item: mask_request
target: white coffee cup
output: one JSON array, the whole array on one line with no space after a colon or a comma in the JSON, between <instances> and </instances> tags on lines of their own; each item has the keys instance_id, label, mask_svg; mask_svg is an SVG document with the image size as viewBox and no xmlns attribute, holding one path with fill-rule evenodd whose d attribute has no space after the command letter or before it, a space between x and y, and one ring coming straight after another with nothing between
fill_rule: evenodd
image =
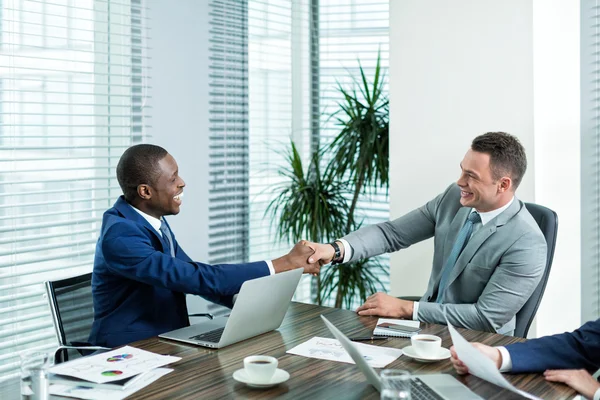
<instances>
[{"instance_id":1,"label":"white coffee cup","mask_svg":"<svg viewBox=\"0 0 600 400\"><path fill-rule=\"evenodd\" d=\"M274 374L278 365L278 360L272 356L255 355L244 358L244 369L249 379L254 383L269 383Z\"/></svg>"},{"instance_id":2,"label":"white coffee cup","mask_svg":"<svg viewBox=\"0 0 600 400\"><path fill-rule=\"evenodd\" d=\"M428 358L434 358L438 356L440 352L441 344L441 338L437 336L433 335L423 334L419 334L411 337L411 343L414 350L417 355Z\"/></svg>"}]
</instances>

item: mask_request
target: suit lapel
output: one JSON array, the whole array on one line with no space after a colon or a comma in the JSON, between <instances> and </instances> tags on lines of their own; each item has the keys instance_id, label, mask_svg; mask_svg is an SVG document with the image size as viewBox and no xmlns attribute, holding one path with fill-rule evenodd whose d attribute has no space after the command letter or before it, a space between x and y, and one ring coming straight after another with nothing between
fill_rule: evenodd
<instances>
[{"instance_id":1,"label":"suit lapel","mask_svg":"<svg viewBox=\"0 0 600 400\"><path fill-rule=\"evenodd\" d=\"M124 198L123 196L120 196L114 206L125 218L143 226L150 232L157 237L161 244L163 248L163 253L168 247L168 243L165 243L166 238L164 238L156 232L156 231L145 218L140 215Z\"/></svg>"},{"instance_id":2,"label":"suit lapel","mask_svg":"<svg viewBox=\"0 0 600 400\"><path fill-rule=\"evenodd\" d=\"M443 260L444 264L448 258L460 231L464 225L471 210L471 208L465 207L461 207L455 215L449 228L447 236L444 242L443 253ZM440 269L440 273L443 267L443 263Z\"/></svg>"},{"instance_id":3,"label":"suit lapel","mask_svg":"<svg viewBox=\"0 0 600 400\"><path fill-rule=\"evenodd\" d=\"M460 255L448 279L447 288L460 275L474 255L484 242L492 235L496 232L497 228L504 225L518 213L523 205L516 197L510 207L505 210L499 215L490 221L484 226L479 229L471 238Z\"/></svg>"}]
</instances>

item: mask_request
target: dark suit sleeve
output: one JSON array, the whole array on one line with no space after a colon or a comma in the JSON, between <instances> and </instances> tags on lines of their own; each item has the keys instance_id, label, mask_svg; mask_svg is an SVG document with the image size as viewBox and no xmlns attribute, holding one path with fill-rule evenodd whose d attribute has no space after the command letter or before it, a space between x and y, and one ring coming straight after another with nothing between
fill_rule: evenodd
<instances>
[{"instance_id":1,"label":"dark suit sleeve","mask_svg":"<svg viewBox=\"0 0 600 400\"><path fill-rule=\"evenodd\" d=\"M102 253L110 270L118 275L154 286L166 288L175 291L199 295L211 299L217 299L223 296L231 296L239 292L242 283L248 280L268 275L270 272L266 262L259 262L243 264L233 264L211 265L191 261L184 252L185 259L175 258L156 250L153 246L148 235L137 226L125 222L112 225L105 234L102 243Z\"/></svg>"},{"instance_id":2,"label":"dark suit sleeve","mask_svg":"<svg viewBox=\"0 0 600 400\"><path fill-rule=\"evenodd\" d=\"M600 320L588 322L573 332L533 339L523 343L517 343L506 346L511 358L513 373L539 372L549 369L585 369L593 373L600 367Z\"/></svg>"}]
</instances>

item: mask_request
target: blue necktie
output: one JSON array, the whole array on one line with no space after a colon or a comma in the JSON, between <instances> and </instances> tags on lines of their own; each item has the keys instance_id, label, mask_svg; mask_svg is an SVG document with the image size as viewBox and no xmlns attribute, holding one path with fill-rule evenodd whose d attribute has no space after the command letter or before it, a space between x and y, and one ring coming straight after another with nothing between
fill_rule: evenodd
<instances>
[{"instance_id":1,"label":"blue necktie","mask_svg":"<svg viewBox=\"0 0 600 400\"><path fill-rule=\"evenodd\" d=\"M454 267L458 258L469 240L472 233L474 224L481 221L480 215L476 212L471 212L458 235L448 258L443 268L438 291L438 295L436 301L438 303L443 303L444 293L450 274Z\"/></svg>"},{"instance_id":2,"label":"blue necktie","mask_svg":"<svg viewBox=\"0 0 600 400\"><path fill-rule=\"evenodd\" d=\"M165 238L168 245L167 247L168 247L169 252L172 257L176 257L175 256L173 241L169 228L163 220L161 220L161 224L160 229L163 235L163 238Z\"/></svg>"}]
</instances>

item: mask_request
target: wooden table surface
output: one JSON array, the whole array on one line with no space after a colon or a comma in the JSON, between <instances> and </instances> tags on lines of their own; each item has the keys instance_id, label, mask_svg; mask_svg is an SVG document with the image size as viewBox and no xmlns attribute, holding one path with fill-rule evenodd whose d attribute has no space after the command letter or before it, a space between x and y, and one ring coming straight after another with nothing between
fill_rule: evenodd
<instances>
[{"instance_id":1,"label":"wooden table surface","mask_svg":"<svg viewBox=\"0 0 600 400\"><path fill-rule=\"evenodd\" d=\"M168 366L174 371L133 395L129 399L178 399L217 398L256 399L271 398L300 399L379 399L379 394L368 382L355 365L303 357L285 353L290 349L316 336L333 338L319 317L322 313L347 336L363 336L370 335L378 318L372 317L361 317L351 311L298 303L292 303L282 324L279 329L218 350L213 350L157 338L153 338L133 343L133 346L158 353L183 357L180 361ZM279 367L290 373L291 377L287 382L268 389L253 389L232 379L233 372L243 367L243 358L254 354L269 355L279 359ZM453 375L485 399L516 399L522 397L472 376L457 376L449 360L433 363L420 363L404 355L386 368L404 369L416 374L437 373L448 373ZM576 393L565 385L546 382L540 374L523 374L519 375L505 375L509 381L517 387L544 399L569 399ZM503 345L524 340L501 335L458 329L468 341L477 341L490 345ZM421 323L422 332L442 337L442 346L448 348L452 345L446 326ZM384 341L376 341L371 344L389 347L402 348L410 345L410 340L405 338L394 338Z\"/></svg>"}]
</instances>

